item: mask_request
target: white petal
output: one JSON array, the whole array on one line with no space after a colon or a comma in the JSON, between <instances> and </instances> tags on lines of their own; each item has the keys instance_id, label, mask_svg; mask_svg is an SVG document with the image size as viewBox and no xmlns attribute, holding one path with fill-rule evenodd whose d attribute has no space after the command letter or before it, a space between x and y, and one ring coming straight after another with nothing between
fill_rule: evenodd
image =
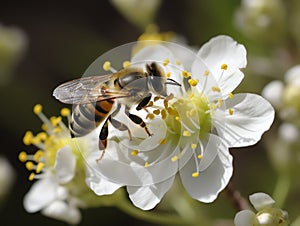
<instances>
[{"instance_id":1,"label":"white petal","mask_svg":"<svg viewBox=\"0 0 300 226\"><path fill-rule=\"evenodd\" d=\"M78 224L81 220L81 215L80 211L76 208L72 206L67 204L66 202L60 201L54 201L48 206L44 209L42 210L42 214L49 217L59 220L64 221L69 224Z\"/></svg>"},{"instance_id":2,"label":"white petal","mask_svg":"<svg viewBox=\"0 0 300 226\"><path fill-rule=\"evenodd\" d=\"M205 170L209 167L216 157L218 153L219 147L221 144L222 146L222 140L218 137L212 134L209 137L208 143L205 145L205 149L203 155L203 157L200 162L199 167L199 171L201 172Z\"/></svg>"},{"instance_id":3,"label":"white petal","mask_svg":"<svg viewBox=\"0 0 300 226\"><path fill-rule=\"evenodd\" d=\"M192 157L190 160L180 171L180 175L182 182L184 186L187 191L191 196L193 198L206 203L214 201L217 197L218 193L224 189L228 183L232 175L233 170L232 163L232 157L229 152L226 143L219 138L218 144L218 154L214 160L206 170L202 172L200 172L198 177L192 177L192 175L196 170L196 166L195 161ZM216 136L215 140L218 139Z\"/></svg>"},{"instance_id":4,"label":"white petal","mask_svg":"<svg viewBox=\"0 0 300 226\"><path fill-rule=\"evenodd\" d=\"M251 203L257 211L259 211L265 208L272 207L275 203L275 201L268 195L264 193L260 192L259 193L255 193L249 196L249 199Z\"/></svg>"},{"instance_id":5,"label":"white petal","mask_svg":"<svg viewBox=\"0 0 300 226\"><path fill-rule=\"evenodd\" d=\"M244 76L243 73L238 69L244 68L247 64L246 54L246 50L243 45L239 44L230 37L221 35L211 39L209 42L202 46L197 55L202 59L207 66L209 70L215 77L218 82L221 89L222 93L227 94L233 91L240 83ZM227 70L222 70L221 67L222 64L227 64L228 67Z\"/></svg>"},{"instance_id":6,"label":"white petal","mask_svg":"<svg viewBox=\"0 0 300 226\"><path fill-rule=\"evenodd\" d=\"M269 129L274 119L274 110L270 103L260 96L258 95L248 93L246 94L236 94L233 99L226 99L225 104L227 109L225 113L225 118L220 117L218 118L221 114L216 114L216 128L220 136L227 141L229 147L242 147L252 145L256 143L260 140L263 133ZM230 116L228 108L233 110L233 114Z\"/></svg>"},{"instance_id":7,"label":"white petal","mask_svg":"<svg viewBox=\"0 0 300 226\"><path fill-rule=\"evenodd\" d=\"M55 172L56 175L59 182L63 184L68 182L73 179L75 173L76 163L76 158L72 151L71 147L68 145L66 146L65 146L59 150L58 151L56 155L56 161L54 166Z\"/></svg>"},{"instance_id":8,"label":"white petal","mask_svg":"<svg viewBox=\"0 0 300 226\"><path fill-rule=\"evenodd\" d=\"M277 108L281 107L282 103L282 97L284 86L282 82L278 80L275 80L266 85L262 91L262 96L264 97L271 102L272 105Z\"/></svg>"},{"instance_id":9,"label":"white petal","mask_svg":"<svg viewBox=\"0 0 300 226\"><path fill-rule=\"evenodd\" d=\"M56 199L58 195L57 190L58 192L58 184L51 178L45 178L47 179L42 179L35 182L27 194L25 195L23 204L26 211L30 213L36 212L48 205Z\"/></svg>"},{"instance_id":10,"label":"white petal","mask_svg":"<svg viewBox=\"0 0 300 226\"><path fill-rule=\"evenodd\" d=\"M248 210L244 210L239 212L235 215L234 222L235 226L253 226L253 222L255 217L255 215L252 211Z\"/></svg>"},{"instance_id":11,"label":"white petal","mask_svg":"<svg viewBox=\"0 0 300 226\"><path fill-rule=\"evenodd\" d=\"M86 184L98 195L108 195L113 193L123 185L115 183L114 183L104 179L105 178L101 178L101 176L97 175L96 172L89 168L87 168Z\"/></svg>"},{"instance_id":12,"label":"white petal","mask_svg":"<svg viewBox=\"0 0 300 226\"><path fill-rule=\"evenodd\" d=\"M278 134L280 138L288 142L296 142L299 138L299 129L294 124L290 123L283 123L279 126L278 130Z\"/></svg>"},{"instance_id":13,"label":"white petal","mask_svg":"<svg viewBox=\"0 0 300 226\"><path fill-rule=\"evenodd\" d=\"M141 209L145 210L149 210L155 207L160 201L166 192L169 190L173 183L175 176L163 182L149 186L143 186L139 187L133 186L127 186L127 190L129 194L129 198L130 198L134 205Z\"/></svg>"},{"instance_id":14,"label":"white petal","mask_svg":"<svg viewBox=\"0 0 300 226\"><path fill-rule=\"evenodd\" d=\"M300 86L300 65L297 65L293 67L288 70L285 75L285 81L289 84Z\"/></svg>"}]
</instances>

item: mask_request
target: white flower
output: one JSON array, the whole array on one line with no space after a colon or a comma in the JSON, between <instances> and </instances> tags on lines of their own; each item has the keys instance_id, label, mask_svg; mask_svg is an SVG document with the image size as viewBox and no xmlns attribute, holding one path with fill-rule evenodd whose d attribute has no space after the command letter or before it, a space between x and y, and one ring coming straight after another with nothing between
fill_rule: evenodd
<instances>
[{"instance_id":1,"label":"white flower","mask_svg":"<svg viewBox=\"0 0 300 226\"><path fill-rule=\"evenodd\" d=\"M34 106L34 113L37 114L44 123L43 128L44 131L39 133L35 136L28 130L23 139L24 145L34 145L40 149L34 155L29 155L25 152L20 152L19 157L20 161L25 163L26 168L32 172L29 177L29 180L37 179L29 191L24 198L24 207L27 212L32 213L40 211L43 215L64 221L70 224L78 224L81 220L81 214L79 208L88 206L89 204L79 197L83 192L86 197L89 193L93 194L84 183L85 175L85 169L79 160L80 154L76 149L78 148L74 143L71 138L69 131L62 121L62 117L51 117L50 120L43 114L41 105ZM70 117L70 111L67 109L62 109L61 116ZM86 140L77 141L76 145L81 143L84 147Z\"/></svg>"},{"instance_id":2,"label":"white flower","mask_svg":"<svg viewBox=\"0 0 300 226\"><path fill-rule=\"evenodd\" d=\"M13 168L9 162L5 157L0 156L0 203L2 200L9 191L14 181L15 177L14 169Z\"/></svg>"},{"instance_id":3,"label":"white flower","mask_svg":"<svg viewBox=\"0 0 300 226\"><path fill-rule=\"evenodd\" d=\"M152 136L145 136L143 129L133 125L128 119L120 114L115 117L132 128L133 139L129 140L127 135L115 129L112 136L109 140L105 156L98 164L95 160L100 156L98 151L93 152L87 160L90 166L98 173L98 177L90 178L88 184L98 195L112 192L119 187L126 186L131 200L137 207L146 210L155 207L172 185L176 174L179 172L181 180L185 188L193 198L203 202L211 202L215 200L219 192L223 190L228 183L232 175L232 157L229 152L228 147L242 147L254 144L260 140L261 136L270 126L274 118L274 111L271 105L264 99L258 95L246 93L233 95L232 93L242 80L244 76L240 69L246 67L246 49L228 36L219 36L212 39L200 49L196 56L192 51L171 43L166 43L148 46L136 53L131 60L131 65L140 66L154 62L158 63L169 77L182 85L181 86L171 85L167 86L168 95L164 98L154 97L152 102L145 112L131 111L147 119ZM190 62L180 58L183 56L194 60Z\"/></svg>"},{"instance_id":4,"label":"white flower","mask_svg":"<svg viewBox=\"0 0 300 226\"><path fill-rule=\"evenodd\" d=\"M264 193L256 193L248 197L251 203L258 212L256 214L249 210L243 210L237 213L234 220L235 226L285 226L289 225L288 217L288 213L278 208L274 207L275 201L268 195Z\"/></svg>"}]
</instances>

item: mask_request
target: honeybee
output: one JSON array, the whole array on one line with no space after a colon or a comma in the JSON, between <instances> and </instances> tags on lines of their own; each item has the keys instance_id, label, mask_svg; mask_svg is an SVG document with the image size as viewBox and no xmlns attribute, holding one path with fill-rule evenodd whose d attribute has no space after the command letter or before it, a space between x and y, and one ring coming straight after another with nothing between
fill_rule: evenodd
<instances>
[{"instance_id":1,"label":"honeybee","mask_svg":"<svg viewBox=\"0 0 300 226\"><path fill-rule=\"evenodd\" d=\"M74 104L72 115L69 126L70 132L72 137L80 137L86 135L104 122L100 132L98 146L102 153L100 160L102 159L107 145L107 138L109 133L108 128L109 123L115 128L121 131L127 131L131 140L131 133L129 128L123 123L115 119L114 117L121 107L121 103L125 105L125 113L132 122L142 127L150 137L151 135L146 124L140 116L130 113L130 109L132 105L136 105L136 110L138 111L146 107L149 103L153 94L162 98L167 96L166 87L167 84L181 86L179 83L172 79L167 78L162 68L155 62L145 65L145 69L136 67L128 67L114 73L103 75L85 77L69 81L58 86L53 93L54 97L63 103L70 104ZM115 109L113 107L117 98L119 100Z\"/></svg>"}]
</instances>

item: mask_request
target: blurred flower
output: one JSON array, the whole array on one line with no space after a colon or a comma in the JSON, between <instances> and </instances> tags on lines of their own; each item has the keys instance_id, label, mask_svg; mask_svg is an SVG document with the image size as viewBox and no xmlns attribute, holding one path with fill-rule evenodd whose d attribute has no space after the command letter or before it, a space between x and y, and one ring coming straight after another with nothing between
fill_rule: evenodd
<instances>
[{"instance_id":1,"label":"blurred flower","mask_svg":"<svg viewBox=\"0 0 300 226\"><path fill-rule=\"evenodd\" d=\"M156 12L160 6L161 2L160 0L150 0L152 1L146 0L111 0L111 2L123 15L129 21L134 24L142 28L146 27L148 24L152 23Z\"/></svg>"},{"instance_id":2,"label":"blurred flower","mask_svg":"<svg viewBox=\"0 0 300 226\"><path fill-rule=\"evenodd\" d=\"M131 201L139 208L147 210L155 207L172 185L176 174L179 171L182 182L185 188L193 198L203 202L211 202L215 200L218 194L228 183L232 175L232 157L229 152L228 147L242 147L254 144L260 140L262 134L268 130L274 119L274 111L270 104L260 96L252 94L241 94L233 95L232 91L239 85L244 76L240 69L246 67L246 49L228 36L219 36L212 39L202 47L192 61L188 62L180 57L186 56L186 52L193 55L193 52L174 44L151 45L144 48L135 54L131 60L130 65L141 66L153 62L159 64L172 85L168 86L166 98L155 96L147 108L147 113L146 117L152 136L137 141L138 139L129 140L120 136L110 139L106 154L98 165L95 160L99 154L97 150L89 156L88 163L101 175L111 183L101 182L97 184L103 188L106 187L110 193L119 187L126 185ZM178 86L174 81L183 85ZM114 171L110 170L113 165Z\"/></svg>"},{"instance_id":3,"label":"blurred flower","mask_svg":"<svg viewBox=\"0 0 300 226\"><path fill-rule=\"evenodd\" d=\"M288 70L284 76L285 83L279 80L273 81L266 85L262 92L262 95L269 100L278 111L281 119L289 121L298 121L300 116L300 104L299 100L300 96L300 65L296 65Z\"/></svg>"},{"instance_id":4,"label":"blurred flower","mask_svg":"<svg viewBox=\"0 0 300 226\"><path fill-rule=\"evenodd\" d=\"M255 213L249 210L243 210L237 213L234 220L235 226L288 226L289 224L288 216L287 212L275 207L274 208L275 201L268 195L264 193L256 193L248 197L254 208L259 212Z\"/></svg>"},{"instance_id":5,"label":"blurred flower","mask_svg":"<svg viewBox=\"0 0 300 226\"><path fill-rule=\"evenodd\" d=\"M30 155L23 151L19 155L20 162L25 162L26 168L32 172L29 177L29 180L37 179L38 181L34 183L29 192L25 195L24 202L24 206L27 212L31 213L39 211L46 216L61 220L71 224L78 224L81 219L81 214L78 208L84 208L102 205L100 197L100 199L86 186L85 179L87 173L91 172L86 168L79 149L88 150L94 142L87 136L81 139L71 139L70 132L63 122L61 116L56 117L54 116L49 119L42 113L42 106L38 104L34 108L34 112L41 119L44 124L42 125L43 131L34 136L31 131L27 131L23 139L24 145L34 145L39 149L35 154ZM61 115L68 118L70 117L70 110L65 108L61 110Z\"/></svg>"},{"instance_id":6,"label":"blurred flower","mask_svg":"<svg viewBox=\"0 0 300 226\"><path fill-rule=\"evenodd\" d=\"M285 29L285 8L281 0L242 0L241 7L237 10L235 18L235 22L240 31L244 33L248 37L252 38L252 39L261 41L265 43L277 43L282 37L284 33Z\"/></svg>"},{"instance_id":7,"label":"blurred flower","mask_svg":"<svg viewBox=\"0 0 300 226\"><path fill-rule=\"evenodd\" d=\"M0 84L6 84L8 81L21 57L22 57L27 46L27 38L24 32L20 29L16 27L6 27L0 24Z\"/></svg>"},{"instance_id":8,"label":"blurred flower","mask_svg":"<svg viewBox=\"0 0 300 226\"><path fill-rule=\"evenodd\" d=\"M9 192L10 189L14 181L15 177L14 171L11 165L8 160L4 157L1 157L0 155L0 204L1 202Z\"/></svg>"}]
</instances>

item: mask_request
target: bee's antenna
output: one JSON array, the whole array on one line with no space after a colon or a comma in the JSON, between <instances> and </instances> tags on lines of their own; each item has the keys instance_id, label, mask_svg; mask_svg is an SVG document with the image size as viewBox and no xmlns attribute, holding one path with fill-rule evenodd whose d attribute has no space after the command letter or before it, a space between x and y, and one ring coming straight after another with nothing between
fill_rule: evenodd
<instances>
[{"instance_id":1,"label":"bee's antenna","mask_svg":"<svg viewBox=\"0 0 300 226\"><path fill-rule=\"evenodd\" d=\"M174 80L169 78L167 78L167 82L164 83L167 84L172 85L181 86L181 84Z\"/></svg>"}]
</instances>

